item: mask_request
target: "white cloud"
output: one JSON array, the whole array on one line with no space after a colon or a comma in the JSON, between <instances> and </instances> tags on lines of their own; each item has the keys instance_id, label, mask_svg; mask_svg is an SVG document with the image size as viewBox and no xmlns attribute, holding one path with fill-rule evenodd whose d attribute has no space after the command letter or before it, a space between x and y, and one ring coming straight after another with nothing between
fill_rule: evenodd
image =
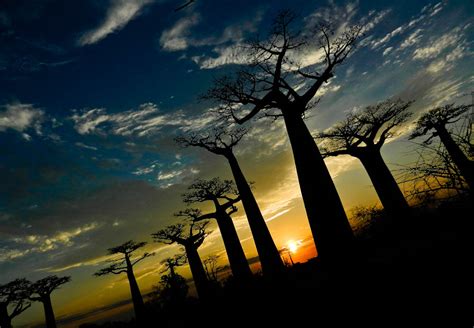
<instances>
[{"instance_id":1,"label":"white cloud","mask_svg":"<svg viewBox=\"0 0 474 328\"><path fill-rule=\"evenodd\" d=\"M224 65L235 64L245 64L249 63L248 51L240 45L233 45L229 46L223 46L217 47L213 50L217 55L217 57L211 57L197 56L191 58L201 69L213 69Z\"/></svg>"},{"instance_id":2,"label":"white cloud","mask_svg":"<svg viewBox=\"0 0 474 328\"><path fill-rule=\"evenodd\" d=\"M184 50L189 47L214 46L220 45L231 42L235 44L241 42L244 38L246 33L250 32L254 32L258 29L256 27L263 17L262 12L259 11L252 20L244 21L234 25L226 26L220 35L210 36L202 38L198 38L191 36L191 28L200 23L200 14L195 14L178 20L173 27L164 31L160 38L160 45L163 50L170 51L175 51ZM217 52L226 47L216 48L215 51Z\"/></svg>"},{"instance_id":3,"label":"white cloud","mask_svg":"<svg viewBox=\"0 0 474 328\"><path fill-rule=\"evenodd\" d=\"M160 39L160 44L163 49L169 51L174 51L183 50L188 48L190 42L188 38L191 28L199 23L201 17L197 14L194 14L188 17L185 17L177 21L175 25L171 28L162 32Z\"/></svg>"},{"instance_id":4,"label":"white cloud","mask_svg":"<svg viewBox=\"0 0 474 328\"><path fill-rule=\"evenodd\" d=\"M401 44L399 48L401 50L416 44L417 43L418 43L423 35L420 33L424 30L420 28L419 28L409 35Z\"/></svg>"},{"instance_id":5,"label":"white cloud","mask_svg":"<svg viewBox=\"0 0 474 328\"><path fill-rule=\"evenodd\" d=\"M417 59L422 60L427 59L431 59L436 57L448 48L457 44L458 44L462 37L461 29L458 27L450 31L435 39L433 37L430 41L428 46L419 48L414 51L413 55L413 59Z\"/></svg>"},{"instance_id":6,"label":"white cloud","mask_svg":"<svg viewBox=\"0 0 474 328\"><path fill-rule=\"evenodd\" d=\"M96 151L97 149L98 151L98 148L93 146L87 145L81 142L77 142L74 144L78 147L82 148Z\"/></svg>"},{"instance_id":7,"label":"white cloud","mask_svg":"<svg viewBox=\"0 0 474 328\"><path fill-rule=\"evenodd\" d=\"M81 46L93 44L98 42L106 37L110 34L118 31L125 27L129 22L140 14L143 7L155 0L112 0L111 5L108 9L104 21L96 28L89 31L82 35L77 43Z\"/></svg>"},{"instance_id":8,"label":"white cloud","mask_svg":"<svg viewBox=\"0 0 474 328\"><path fill-rule=\"evenodd\" d=\"M9 129L11 129L21 133L26 140L30 140L31 136L24 131L26 131L31 128L35 129L37 134L41 135L41 123L44 117L44 112L41 110L36 108L31 104L13 103L2 106L6 109L0 112L0 132L3 132Z\"/></svg>"},{"instance_id":9,"label":"white cloud","mask_svg":"<svg viewBox=\"0 0 474 328\"><path fill-rule=\"evenodd\" d=\"M387 47L383 52L383 56L385 56L389 54L393 49L393 47Z\"/></svg>"},{"instance_id":10,"label":"white cloud","mask_svg":"<svg viewBox=\"0 0 474 328\"><path fill-rule=\"evenodd\" d=\"M76 131L80 134L100 134L104 135L109 134L121 136L131 136L144 137L156 134L165 126L179 126L179 129L185 132L197 130L204 128L210 124L214 119L214 115L209 111L197 116L187 116L183 111L178 111L171 113L161 113L156 104L152 103L143 103L138 109L134 109L118 113L108 113L106 109L100 108L79 111L75 109L71 118L74 122Z\"/></svg>"}]
</instances>

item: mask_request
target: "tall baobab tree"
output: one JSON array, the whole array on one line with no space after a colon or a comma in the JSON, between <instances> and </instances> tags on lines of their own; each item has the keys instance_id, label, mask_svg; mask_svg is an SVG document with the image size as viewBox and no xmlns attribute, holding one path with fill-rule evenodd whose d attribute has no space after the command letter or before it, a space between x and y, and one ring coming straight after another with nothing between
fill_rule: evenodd
<instances>
[{"instance_id":1,"label":"tall baobab tree","mask_svg":"<svg viewBox=\"0 0 474 328\"><path fill-rule=\"evenodd\" d=\"M207 219L214 219L217 221L219 228L226 250L232 272L235 278L239 280L247 280L251 278L252 274L243 250L236 230L232 220L231 215L237 211L235 205L240 199L232 181L228 180L221 181L218 177L211 180L203 180L199 179L193 182L188 188L189 192L183 194L183 199L185 203L190 204L209 201L213 203L215 210L213 213L202 214L200 210L196 209L189 209L176 213L177 216L184 216L190 218L195 222Z\"/></svg>"},{"instance_id":2,"label":"tall baobab tree","mask_svg":"<svg viewBox=\"0 0 474 328\"><path fill-rule=\"evenodd\" d=\"M93 275L97 276L101 276L109 274L119 274L126 273L128 278L135 315L137 323L145 324L145 311L143 299L137 282L135 276L133 268L135 265L144 259L155 254L146 252L137 257L133 257L133 253L137 250L145 246L148 242L137 242L130 240L118 246L114 247L108 249L108 254L113 255L119 254L121 257L111 260L110 259L111 264L107 267L100 270Z\"/></svg>"},{"instance_id":3,"label":"tall baobab tree","mask_svg":"<svg viewBox=\"0 0 474 328\"><path fill-rule=\"evenodd\" d=\"M282 117L285 123L287 132L292 149L301 191L311 230L321 258L339 260L349 252L353 238L353 234L337 191L318 148L304 120L305 113L318 102L316 97L324 84L334 77L336 67L343 63L353 50L364 29L360 26L349 27L338 35L334 35L333 30L326 24L319 24L308 38L293 31L291 27L295 17L290 11L284 11L276 17L269 38L265 41L257 40L248 44L250 65L233 76L225 76L216 80L214 85L202 98L217 102L220 106L219 110L224 119L229 119L242 124L257 116L267 116L275 119ZM321 57L319 63L304 66L297 62L297 57L303 57L306 50L315 44L318 46Z\"/></svg>"},{"instance_id":4,"label":"tall baobab tree","mask_svg":"<svg viewBox=\"0 0 474 328\"><path fill-rule=\"evenodd\" d=\"M206 228L210 221L205 221L197 223L191 221L188 225L181 223L169 226L157 232L152 234L153 239L158 242L170 245L175 243L183 246L186 254L187 260L189 264L199 298L206 298L209 294L209 285L201 259L198 252L198 248L201 246L208 234Z\"/></svg>"},{"instance_id":5,"label":"tall baobab tree","mask_svg":"<svg viewBox=\"0 0 474 328\"><path fill-rule=\"evenodd\" d=\"M460 146L456 142L448 129L448 125L456 122L460 120L460 116L468 111L473 106L469 105L461 105L455 106L454 103L431 109L420 117L417 122L416 128L410 137L412 139L423 136L429 135L429 136L425 143L429 143L434 137L438 137L454 163L457 167L464 178L471 191L471 195L474 185L474 161L470 160L462 150Z\"/></svg>"},{"instance_id":6,"label":"tall baobab tree","mask_svg":"<svg viewBox=\"0 0 474 328\"><path fill-rule=\"evenodd\" d=\"M21 279L16 279L6 284L0 286L0 327L5 328L12 328L11 321L30 307L31 303L29 299L30 293L30 282L23 278ZM13 309L9 314L9 308Z\"/></svg>"},{"instance_id":7,"label":"tall baobab tree","mask_svg":"<svg viewBox=\"0 0 474 328\"><path fill-rule=\"evenodd\" d=\"M45 318L47 328L56 328L56 322L52 304L51 299L51 295L53 291L57 289L62 285L71 281L71 277L67 276L59 277L55 275L51 275L37 281L31 285L31 293L30 300L34 301L38 301L42 303L44 308Z\"/></svg>"},{"instance_id":8,"label":"tall baobab tree","mask_svg":"<svg viewBox=\"0 0 474 328\"><path fill-rule=\"evenodd\" d=\"M192 134L185 136L181 136L175 139L180 144L186 147L191 146L203 148L212 153L223 156L226 158L230 166L249 224L254 240L262 267L262 271L271 275L279 275L284 269L284 267L276 246L269 231L257 202L233 151L233 149L241 140L248 130L243 129L227 130L220 127L205 135Z\"/></svg>"},{"instance_id":9,"label":"tall baobab tree","mask_svg":"<svg viewBox=\"0 0 474 328\"><path fill-rule=\"evenodd\" d=\"M368 106L360 112L349 114L345 120L317 136L318 139L323 139L321 150L323 157L349 155L357 158L361 161L369 176L384 208L392 216L400 215L406 212L409 206L395 179L383 159L381 153L381 149L387 139L393 136L397 128L407 121L412 114L407 110L413 102L400 100L388 100Z\"/></svg>"}]
</instances>

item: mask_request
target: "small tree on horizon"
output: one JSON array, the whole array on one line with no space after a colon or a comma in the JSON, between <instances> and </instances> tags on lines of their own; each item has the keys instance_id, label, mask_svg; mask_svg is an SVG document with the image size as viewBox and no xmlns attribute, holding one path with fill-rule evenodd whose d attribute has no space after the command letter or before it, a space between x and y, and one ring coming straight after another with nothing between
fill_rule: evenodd
<instances>
[{"instance_id":1,"label":"small tree on horizon","mask_svg":"<svg viewBox=\"0 0 474 328\"><path fill-rule=\"evenodd\" d=\"M145 246L148 242L137 242L130 240L120 245L108 249L108 254L113 255L119 254L121 257L108 261L112 262L109 266L102 269L93 274L96 276L101 276L111 274L120 275L118 274L126 273L129 281L131 296L134 307L135 317L138 324L145 324L145 309L143 299L137 282L135 276L133 268L139 262L146 258L155 255L152 253L144 252L141 256L133 258L133 253L137 250Z\"/></svg>"},{"instance_id":2,"label":"small tree on horizon","mask_svg":"<svg viewBox=\"0 0 474 328\"><path fill-rule=\"evenodd\" d=\"M56 321L51 300L51 295L54 290L59 289L60 286L71 281L71 277L69 276L59 277L55 275L51 275L37 281L30 286L31 292L30 300L34 301L38 301L42 303L44 308L45 318L47 328L56 328Z\"/></svg>"}]
</instances>

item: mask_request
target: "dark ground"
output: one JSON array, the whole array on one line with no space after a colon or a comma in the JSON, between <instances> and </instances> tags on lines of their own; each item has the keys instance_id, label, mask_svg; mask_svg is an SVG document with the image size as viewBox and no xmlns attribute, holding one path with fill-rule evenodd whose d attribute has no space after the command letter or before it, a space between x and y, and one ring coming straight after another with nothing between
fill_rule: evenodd
<instances>
[{"instance_id":1,"label":"dark ground","mask_svg":"<svg viewBox=\"0 0 474 328\"><path fill-rule=\"evenodd\" d=\"M340 264L335 267L326 267L315 259L289 268L285 276L269 278L257 277L251 285L244 287L228 282L211 301L203 302L192 299L172 310L165 311L151 307L148 327L236 327L240 326L255 327L382 327L474 327L473 256L473 223L471 199L462 201L450 201L434 209L414 209L412 216L392 221L383 217L376 218L358 236L354 249L358 255L350 264ZM100 327L134 327L133 323L108 323ZM84 325L80 327L99 327L94 325Z\"/></svg>"}]
</instances>

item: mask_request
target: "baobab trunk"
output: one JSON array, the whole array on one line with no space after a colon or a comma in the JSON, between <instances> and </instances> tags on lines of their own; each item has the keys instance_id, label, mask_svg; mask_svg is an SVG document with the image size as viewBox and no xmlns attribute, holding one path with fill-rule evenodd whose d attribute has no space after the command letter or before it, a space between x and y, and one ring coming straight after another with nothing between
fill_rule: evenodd
<instances>
[{"instance_id":1,"label":"baobab trunk","mask_svg":"<svg viewBox=\"0 0 474 328\"><path fill-rule=\"evenodd\" d=\"M255 198L235 156L232 154L226 158L229 162L240 197L245 211L258 253L262 268L263 274L278 275L282 273L284 269L284 266L276 246L269 231Z\"/></svg>"},{"instance_id":2,"label":"baobab trunk","mask_svg":"<svg viewBox=\"0 0 474 328\"><path fill-rule=\"evenodd\" d=\"M132 300L134 306L135 318L138 323L144 323L144 316L145 312L143 299L140 291L133 271L133 267L128 256L126 256L127 271L127 275L129 282Z\"/></svg>"},{"instance_id":3,"label":"baobab trunk","mask_svg":"<svg viewBox=\"0 0 474 328\"><path fill-rule=\"evenodd\" d=\"M8 310L6 305L2 303L1 305L0 303L0 327L3 328L12 328L10 315L9 317L8 312Z\"/></svg>"},{"instance_id":4,"label":"baobab trunk","mask_svg":"<svg viewBox=\"0 0 474 328\"><path fill-rule=\"evenodd\" d=\"M474 186L474 163L467 158L467 157L453 139L449 133L444 126L435 127L440 139L447 151L452 160L459 170L461 175L465 178L472 195L472 191Z\"/></svg>"},{"instance_id":5,"label":"baobab trunk","mask_svg":"<svg viewBox=\"0 0 474 328\"><path fill-rule=\"evenodd\" d=\"M252 274L243 250L237 233L234 225L230 216L226 212L222 210L218 210L217 215L217 221L222 237L225 247L231 269L233 274L236 279L241 280L248 280L251 278Z\"/></svg>"},{"instance_id":6,"label":"baobab trunk","mask_svg":"<svg viewBox=\"0 0 474 328\"><path fill-rule=\"evenodd\" d=\"M201 260L197 251L198 250L191 246L185 246L185 250L187 258L195 284L197 292L199 297L205 299L209 294L209 286L205 271Z\"/></svg>"},{"instance_id":7,"label":"baobab trunk","mask_svg":"<svg viewBox=\"0 0 474 328\"><path fill-rule=\"evenodd\" d=\"M316 144L301 116L287 111L283 111L286 127L293 153L298 178L302 196L310 226L319 256L322 260L333 262L338 261L349 255L354 237L342 204L332 179Z\"/></svg>"},{"instance_id":8,"label":"baobab trunk","mask_svg":"<svg viewBox=\"0 0 474 328\"><path fill-rule=\"evenodd\" d=\"M56 328L56 322L54 313L52 305L50 296L49 295L42 298L41 301L43 304L45 316L46 326L48 328Z\"/></svg>"},{"instance_id":9,"label":"baobab trunk","mask_svg":"<svg viewBox=\"0 0 474 328\"><path fill-rule=\"evenodd\" d=\"M391 217L399 217L408 214L409 206L397 183L378 150L375 150L363 153L359 158L368 174L384 208Z\"/></svg>"}]
</instances>

